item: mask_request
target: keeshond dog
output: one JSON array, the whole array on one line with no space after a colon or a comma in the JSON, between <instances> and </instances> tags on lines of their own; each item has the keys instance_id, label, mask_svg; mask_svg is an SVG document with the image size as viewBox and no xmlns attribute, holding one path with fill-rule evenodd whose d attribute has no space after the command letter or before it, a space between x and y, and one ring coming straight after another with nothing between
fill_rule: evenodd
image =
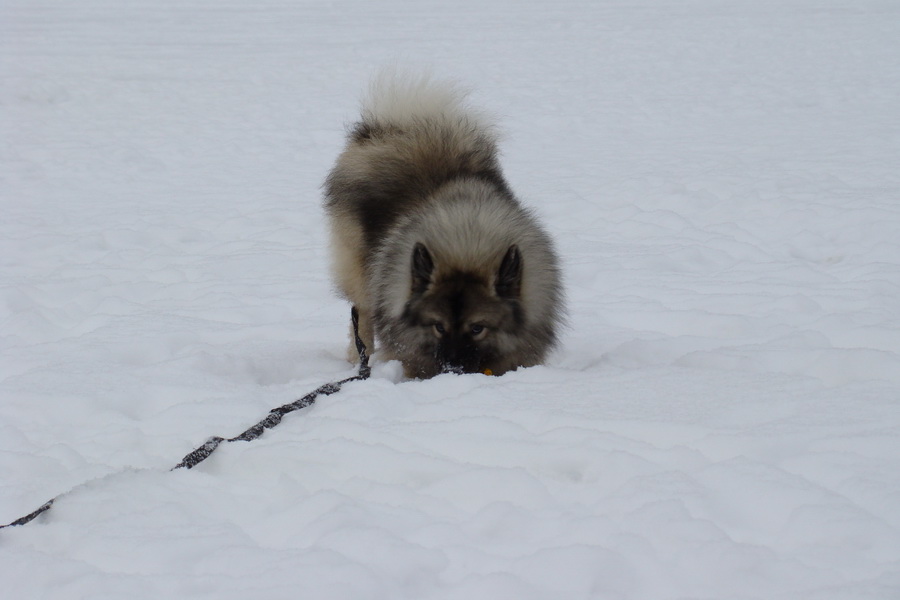
<instances>
[{"instance_id":1,"label":"keeshond dog","mask_svg":"<svg viewBox=\"0 0 900 600\"><path fill-rule=\"evenodd\" d=\"M377 337L382 358L400 360L407 378L427 378L443 372L502 374L512 369L540 364L555 345L564 309L560 270L552 241L529 211L515 198L500 169L494 128L490 121L466 105L465 94L452 84L434 81L428 76L385 73L375 79L362 107L361 120L350 129L347 144L325 182L325 205L331 226L333 274L338 290L359 312L359 335L371 352ZM350 357L356 357L351 341Z\"/></svg>"}]
</instances>

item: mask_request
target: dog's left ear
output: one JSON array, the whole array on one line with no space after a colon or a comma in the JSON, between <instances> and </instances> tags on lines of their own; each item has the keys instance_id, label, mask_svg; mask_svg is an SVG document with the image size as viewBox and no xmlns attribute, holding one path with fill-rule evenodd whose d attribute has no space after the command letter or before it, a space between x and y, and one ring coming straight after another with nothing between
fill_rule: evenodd
<instances>
[{"instance_id":1,"label":"dog's left ear","mask_svg":"<svg viewBox=\"0 0 900 600\"><path fill-rule=\"evenodd\" d=\"M499 269L495 287L496 292L500 297L507 298L517 298L521 295L522 265L521 253L516 245L509 246L509 248L502 261Z\"/></svg>"},{"instance_id":2,"label":"dog's left ear","mask_svg":"<svg viewBox=\"0 0 900 600\"><path fill-rule=\"evenodd\" d=\"M416 243L413 251L411 272L412 276L412 292L418 294L424 293L431 281L431 276L434 269L434 264L430 254L426 247L421 243Z\"/></svg>"}]
</instances>

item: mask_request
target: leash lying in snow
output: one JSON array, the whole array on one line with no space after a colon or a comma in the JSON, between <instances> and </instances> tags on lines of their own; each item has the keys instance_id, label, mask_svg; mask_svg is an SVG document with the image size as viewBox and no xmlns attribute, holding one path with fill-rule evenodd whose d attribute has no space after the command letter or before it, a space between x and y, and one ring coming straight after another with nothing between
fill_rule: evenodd
<instances>
[{"instance_id":1,"label":"leash lying in snow","mask_svg":"<svg viewBox=\"0 0 900 600\"><path fill-rule=\"evenodd\" d=\"M325 384L295 401L271 410L267 416L256 424L237 436L230 438L215 436L209 438L204 444L187 454L172 470L183 468L190 469L208 458L222 442L251 441L259 437L267 429L271 429L280 423L284 415L307 407L313 404L318 396L326 396L338 392L345 383L368 379L371 373L366 347L358 333L358 312L354 306L351 313L355 342L360 360L358 375L335 382ZM0 525L0 529L26 524L51 508L55 500L69 492L65 492L47 502L33 512L5 525Z\"/></svg>"},{"instance_id":2,"label":"leash lying in snow","mask_svg":"<svg viewBox=\"0 0 900 600\"><path fill-rule=\"evenodd\" d=\"M368 364L367 350L358 333L358 312L354 306L351 313L356 347L360 358L360 366L358 375L335 382L325 384L299 399L271 410L267 417L237 436L230 438L224 438L217 436L211 437L202 445L185 456L172 470L183 468L190 469L204 460L223 442L251 441L257 438L267 429L273 428L280 423L284 415L309 406L313 404L318 396L325 396L338 392L345 383L367 379L370 375L371 369Z\"/></svg>"}]
</instances>

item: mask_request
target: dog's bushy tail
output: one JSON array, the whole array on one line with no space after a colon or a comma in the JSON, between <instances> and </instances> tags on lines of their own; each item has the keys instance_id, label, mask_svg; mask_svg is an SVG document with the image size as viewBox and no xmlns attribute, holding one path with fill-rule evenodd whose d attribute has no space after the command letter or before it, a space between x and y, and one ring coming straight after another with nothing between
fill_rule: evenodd
<instances>
[{"instance_id":1,"label":"dog's bushy tail","mask_svg":"<svg viewBox=\"0 0 900 600\"><path fill-rule=\"evenodd\" d=\"M408 72L392 68L382 70L373 80L362 103L362 122L367 126L379 129L389 128L408 129L422 123L442 123L456 125L463 122L476 129L486 131L492 127L487 116L467 105L468 91L455 82L443 80L437 81L427 72Z\"/></svg>"}]
</instances>

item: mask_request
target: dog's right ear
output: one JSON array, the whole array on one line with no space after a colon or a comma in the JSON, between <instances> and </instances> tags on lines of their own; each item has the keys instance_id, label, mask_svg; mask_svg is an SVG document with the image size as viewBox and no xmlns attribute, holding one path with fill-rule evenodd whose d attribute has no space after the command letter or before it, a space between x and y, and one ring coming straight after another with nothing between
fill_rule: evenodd
<instances>
[{"instance_id":1,"label":"dog's right ear","mask_svg":"<svg viewBox=\"0 0 900 600\"><path fill-rule=\"evenodd\" d=\"M412 274L412 292L418 294L424 293L431 281L431 277L434 269L434 264L431 255L425 246L421 243L416 243L413 251L411 272Z\"/></svg>"}]
</instances>

